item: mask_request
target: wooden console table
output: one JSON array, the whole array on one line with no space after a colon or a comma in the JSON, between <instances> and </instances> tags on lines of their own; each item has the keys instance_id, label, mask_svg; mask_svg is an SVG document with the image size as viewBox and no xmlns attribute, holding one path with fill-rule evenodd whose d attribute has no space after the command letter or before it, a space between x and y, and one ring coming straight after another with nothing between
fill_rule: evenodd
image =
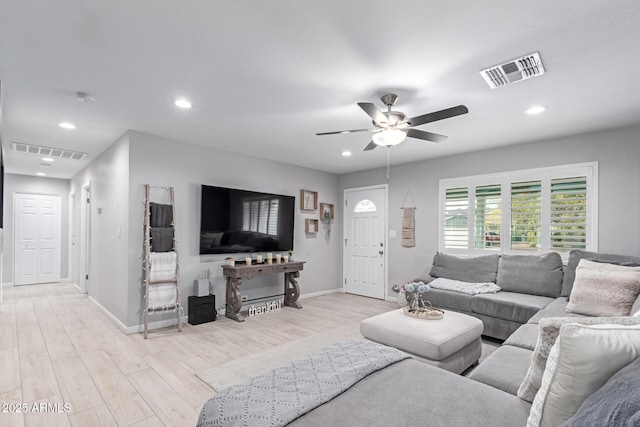
<instances>
[{"instance_id":1,"label":"wooden console table","mask_svg":"<svg viewBox=\"0 0 640 427\"><path fill-rule=\"evenodd\" d=\"M226 278L226 311L225 316L240 322L245 321L240 311L242 304L239 288L243 279L249 280L256 276L284 273L284 305L299 308L303 308L297 301L300 293L299 286L296 280L299 276L299 272L303 270L304 261L299 261L291 260L288 262L275 263L269 264L267 263L247 265L238 263L234 266L227 265L223 265L223 274Z\"/></svg>"}]
</instances>

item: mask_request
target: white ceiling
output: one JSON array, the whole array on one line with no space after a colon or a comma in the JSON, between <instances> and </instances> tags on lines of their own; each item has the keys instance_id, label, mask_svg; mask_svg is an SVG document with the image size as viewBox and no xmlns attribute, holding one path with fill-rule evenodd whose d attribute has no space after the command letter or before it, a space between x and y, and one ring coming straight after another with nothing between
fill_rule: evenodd
<instances>
[{"instance_id":1,"label":"white ceiling","mask_svg":"<svg viewBox=\"0 0 640 427\"><path fill-rule=\"evenodd\" d=\"M393 164L640 123L640 54L640 4L637 0L515 1L378 1L267 1L67 0L1 0L0 5L0 77L3 93L3 138L6 172L32 175L42 170L40 156L10 152L11 141L88 152L84 161L59 160L45 171L50 177L70 178L128 129L341 174L385 165L385 149L363 152L371 137L365 133L315 137L316 132L369 127L371 122L355 102L372 101L382 109L378 97L390 90L400 95L395 109L414 116L464 103L469 109L469 114L419 127L450 136L441 145L412 139L392 149ZM538 50L548 74L491 91L477 71ZM94 93L98 101L87 105L75 100L76 90ZM192 110L181 110L172 105L175 97L186 97L193 102ZM527 116L522 111L535 104L550 106L543 115ZM71 131L57 127L60 121L71 121L78 129ZM346 148L354 153L347 159L340 155Z\"/></svg>"}]
</instances>

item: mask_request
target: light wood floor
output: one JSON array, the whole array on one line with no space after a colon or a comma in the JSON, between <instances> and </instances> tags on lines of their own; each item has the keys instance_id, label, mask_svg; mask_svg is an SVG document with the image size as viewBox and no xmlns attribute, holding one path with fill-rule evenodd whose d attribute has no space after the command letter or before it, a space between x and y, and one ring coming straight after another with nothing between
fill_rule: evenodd
<instances>
[{"instance_id":1,"label":"light wood floor","mask_svg":"<svg viewBox=\"0 0 640 427\"><path fill-rule=\"evenodd\" d=\"M333 294L301 300L304 309L299 310L287 307L276 313L249 318L242 324L223 317L214 322L195 326L186 324L181 334L174 327L152 332L145 341L141 334L125 335L94 305L71 284L47 284L4 288L4 299L0 309L0 426L193 426L204 402L213 394L213 389L194 375L214 366L297 339L302 338L397 308L393 303L345 294ZM27 413L9 413L1 411L15 409L11 404L26 404ZM68 404L70 411L66 414L64 404Z\"/></svg>"}]
</instances>

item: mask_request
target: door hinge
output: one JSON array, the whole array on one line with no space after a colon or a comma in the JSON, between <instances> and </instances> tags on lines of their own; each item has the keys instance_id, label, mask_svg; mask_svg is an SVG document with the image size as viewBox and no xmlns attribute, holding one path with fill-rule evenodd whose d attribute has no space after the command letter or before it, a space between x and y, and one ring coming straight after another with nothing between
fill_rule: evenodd
<instances>
[{"instance_id":1,"label":"door hinge","mask_svg":"<svg viewBox=\"0 0 640 427\"><path fill-rule=\"evenodd\" d=\"M89 280L89 276L88 273L85 277L86 280Z\"/></svg>"},{"instance_id":2,"label":"door hinge","mask_svg":"<svg viewBox=\"0 0 640 427\"><path fill-rule=\"evenodd\" d=\"M91 203L90 202L90 198L87 198L86 201L87 204Z\"/></svg>"},{"instance_id":3,"label":"door hinge","mask_svg":"<svg viewBox=\"0 0 640 427\"><path fill-rule=\"evenodd\" d=\"M344 279L344 283L346 286L347 282L347 280L345 277Z\"/></svg>"},{"instance_id":4,"label":"door hinge","mask_svg":"<svg viewBox=\"0 0 640 427\"><path fill-rule=\"evenodd\" d=\"M345 207L346 207L348 203L346 199L345 202Z\"/></svg>"}]
</instances>

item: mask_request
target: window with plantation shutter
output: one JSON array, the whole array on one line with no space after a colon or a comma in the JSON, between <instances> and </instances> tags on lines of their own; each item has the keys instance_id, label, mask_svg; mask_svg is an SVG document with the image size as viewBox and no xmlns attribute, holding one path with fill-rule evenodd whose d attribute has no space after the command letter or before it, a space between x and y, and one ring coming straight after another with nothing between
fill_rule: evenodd
<instances>
[{"instance_id":1,"label":"window with plantation shutter","mask_svg":"<svg viewBox=\"0 0 640 427\"><path fill-rule=\"evenodd\" d=\"M511 240L511 250L516 251L536 251L540 249L541 225L541 197L542 181L529 181L527 182L516 182L511 184L511 225L510 230Z\"/></svg>"},{"instance_id":2,"label":"window with plantation shutter","mask_svg":"<svg viewBox=\"0 0 640 427\"><path fill-rule=\"evenodd\" d=\"M475 192L475 206L474 213L475 223L474 225L475 249L487 249L498 250L501 246L501 219L502 215L501 208L501 184L477 186Z\"/></svg>"},{"instance_id":3,"label":"window with plantation shutter","mask_svg":"<svg viewBox=\"0 0 640 427\"><path fill-rule=\"evenodd\" d=\"M468 248L468 234L469 214L468 209L469 205L468 188L451 188L446 190L445 211L444 240L446 248Z\"/></svg>"},{"instance_id":4,"label":"window with plantation shutter","mask_svg":"<svg viewBox=\"0 0 640 427\"><path fill-rule=\"evenodd\" d=\"M440 239L439 250L450 253L471 254L494 252L519 254L542 253L552 251L558 252L566 259L570 250L575 249L597 251L597 162L578 164L440 180Z\"/></svg>"},{"instance_id":5,"label":"window with plantation shutter","mask_svg":"<svg viewBox=\"0 0 640 427\"><path fill-rule=\"evenodd\" d=\"M586 249L587 223L587 180L585 176L579 177L551 179L551 188L550 243L551 249L558 251L569 251L573 249Z\"/></svg>"}]
</instances>

